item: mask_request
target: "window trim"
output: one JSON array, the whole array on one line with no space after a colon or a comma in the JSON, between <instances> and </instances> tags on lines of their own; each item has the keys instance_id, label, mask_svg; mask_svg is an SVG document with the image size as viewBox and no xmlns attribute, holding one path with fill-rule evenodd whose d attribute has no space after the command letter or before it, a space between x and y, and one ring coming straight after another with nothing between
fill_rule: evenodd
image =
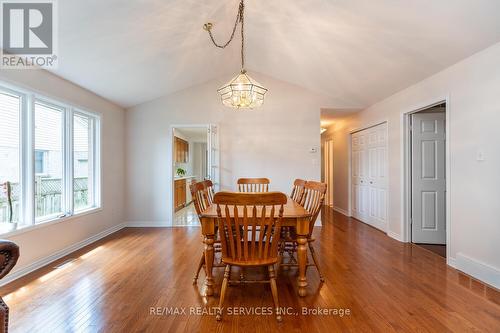
<instances>
[{"instance_id":1,"label":"window trim","mask_svg":"<svg viewBox=\"0 0 500 333\"><path fill-rule=\"evenodd\" d=\"M35 230L43 227L52 225L68 221L103 211L103 207L98 207L79 211L72 215L59 218L55 218L48 220L44 220L43 222L39 222L32 225L28 225L18 226L16 229L2 233L0 235L2 238L6 238L21 234Z\"/></svg>"},{"instance_id":2,"label":"window trim","mask_svg":"<svg viewBox=\"0 0 500 333\"><path fill-rule=\"evenodd\" d=\"M91 166L89 174L88 190L89 200L93 205L77 210L74 209L74 198L72 194L72 208L73 214L90 209L101 206L100 199L100 193L102 190L102 185L100 180L101 168L100 139L102 134L100 131L100 118L98 118L94 115L86 111L76 108L72 109L71 125L73 128L74 124L74 117L75 115L89 118L89 135L87 163ZM74 177L74 152L73 150L74 146L72 141L71 143L71 177L72 183L71 187L73 191ZM72 135L72 140L75 138Z\"/></svg>"},{"instance_id":3,"label":"window trim","mask_svg":"<svg viewBox=\"0 0 500 333\"><path fill-rule=\"evenodd\" d=\"M19 144L20 172L19 189L20 187L19 220L15 229L0 234L3 237L15 235L39 228L97 212L103 210L102 193L103 189L102 178L102 151L101 147L102 137L102 126L103 116L101 112L91 111L86 108L57 97L52 97L48 94L40 92L34 89L25 87L0 80L0 92L20 98L19 134L20 140ZM35 200L34 181L36 176L35 171L35 102L62 110L63 114L62 128L63 144L63 184L64 201L62 214L54 214L37 220L35 216ZM91 154L94 158L92 166L93 172L93 205L75 212L73 205L74 197L73 186L73 117L74 113L88 116L92 121L93 127L91 136L92 140L92 155L89 151L89 163Z\"/></svg>"}]
</instances>

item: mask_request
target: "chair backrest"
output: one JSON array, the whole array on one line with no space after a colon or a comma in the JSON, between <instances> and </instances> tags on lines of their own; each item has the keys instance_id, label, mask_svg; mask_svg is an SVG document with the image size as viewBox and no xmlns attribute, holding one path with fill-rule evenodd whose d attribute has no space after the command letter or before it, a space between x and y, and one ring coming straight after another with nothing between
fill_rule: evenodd
<instances>
[{"instance_id":1,"label":"chair backrest","mask_svg":"<svg viewBox=\"0 0 500 333\"><path fill-rule=\"evenodd\" d=\"M306 181L301 179L296 179L294 182L292 190L290 197L296 202L302 204L302 200L304 196Z\"/></svg>"},{"instance_id":2,"label":"chair backrest","mask_svg":"<svg viewBox=\"0 0 500 333\"><path fill-rule=\"evenodd\" d=\"M304 195L301 203L307 211L311 214L309 226L309 237L313 231L314 225L323 205L328 184L314 181L307 181L305 185L304 191Z\"/></svg>"},{"instance_id":3,"label":"chair backrest","mask_svg":"<svg viewBox=\"0 0 500 333\"><path fill-rule=\"evenodd\" d=\"M212 205L213 203L213 199L215 194L213 184L211 180L204 180L203 182L205 185L207 189L206 193L207 195L207 199L209 203L209 205Z\"/></svg>"},{"instance_id":4,"label":"chair backrest","mask_svg":"<svg viewBox=\"0 0 500 333\"><path fill-rule=\"evenodd\" d=\"M269 192L269 188L270 180L267 178L239 178L237 182L238 186L238 191L241 192Z\"/></svg>"},{"instance_id":5,"label":"chair backrest","mask_svg":"<svg viewBox=\"0 0 500 333\"><path fill-rule=\"evenodd\" d=\"M287 196L283 193L279 192L257 193L247 193L217 192L214 197L214 202L217 206L218 226L222 248L222 258L241 262L258 264L259 262L277 260L283 208L287 201Z\"/></svg>"},{"instance_id":6,"label":"chair backrest","mask_svg":"<svg viewBox=\"0 0 500 333\"><path fill-rule=\"evenodd\" d=\"M208 180L204 180L206 181L197 182L190 185L190 189L195 209L198 216L200 216L203 211L213 204L213 200L214 194L212 181Z\"/></svg>"}]
</instances>

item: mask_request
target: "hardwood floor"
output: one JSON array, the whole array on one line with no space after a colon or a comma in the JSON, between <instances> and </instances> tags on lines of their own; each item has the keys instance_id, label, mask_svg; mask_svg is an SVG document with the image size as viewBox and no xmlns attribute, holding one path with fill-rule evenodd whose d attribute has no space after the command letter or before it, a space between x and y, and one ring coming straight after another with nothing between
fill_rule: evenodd
<instances>
[{"instance_id":1,"label":"hardwood floor","mask_svg":"<svg viewBox=\"0 0 500 333\"><path fill-rule=\"evenodd\" d=\"M414 244L435 253L444 258L446 258L446 245L425 244L424 244Z\"/></svg>"},{"instance_id":2,"label":"hardwood floor","mask_svg":"<svg viewBox=\"0 0 500 333\"><path fill-rule=\"evenodd\" d=\"M197 286L191 284L202 248L200 227L176 228L127 228L36 272L1 288L0 292L10 307L10 332L74 332L78 331L127 332L196 332L290 332L393 331L424 332L497 331L500 326L500 306L462 286L459 272L446 266L444 258L412 244L403 244L366 225L338 214L327 208L323 214L324 227L315 229L316 246L326 283L321 285L314 267L308 269L308 297L297 298L296 269L282 270L278 276L278 289L281 305L301 311L301 307L312 308L341 308L350 310L350 315L285 315L283 322L279 325L273 315L262 316L252 315L231 316L225 313L222 323L217 322L214 315L189 315L190 307L205 309L217 306L218 297L202 297L204 274L202 272ZM273 302L269 286L257 284L229 286L225 301L226 307L272 307ZM151 307L186 307L187 314L153 314ZM265 273L258 269L245 272L247 278ZM216 269L215 273L219 291L223 270ZM58 269L52 269L71 258L75 259Z\"/></svg>"}]
</instances>

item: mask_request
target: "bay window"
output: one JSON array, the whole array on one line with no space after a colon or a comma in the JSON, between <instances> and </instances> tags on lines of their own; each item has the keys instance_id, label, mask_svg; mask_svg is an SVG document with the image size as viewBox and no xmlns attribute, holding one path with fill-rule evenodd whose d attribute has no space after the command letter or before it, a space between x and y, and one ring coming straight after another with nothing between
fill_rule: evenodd
<instances>
[{"instance_id":1,"label":"bay window","mask_svg":"<svg viewBox=\"0 0 500 333\"><path fill-rule=\"evenodd\" d=\"M0 84L0 234L51 221L61 220L67 217L100 208L100 115L25 90L9 87L5 87Z\"/></svg>"}]
</instances>

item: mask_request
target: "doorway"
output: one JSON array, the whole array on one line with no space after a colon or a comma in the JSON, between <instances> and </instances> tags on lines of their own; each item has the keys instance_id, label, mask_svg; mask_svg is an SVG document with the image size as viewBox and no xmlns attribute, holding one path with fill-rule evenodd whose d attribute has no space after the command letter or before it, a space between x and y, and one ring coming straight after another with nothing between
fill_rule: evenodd
<instances>
[{"instance_id":1,"label":"doorway","mask_svg":"<svg viewBox=\"0 0 500 333\"><path fill-rule=\"evenodd\" d=\"M172 154L171 158L172 164L172 181L171 185L172 191L171 199L172 215L172 226L199 226L199 221L194 206L190 190L190 185L197 182L210 179L218 184L218 179L215 167L217 166L218 154L216 135L217 131L216 126L212 125L178 125L172 127Z\"/></svg>"},{"instance_id":2,"label":"doorway","mask_svg":"<svg viewBox=\"0 0 500 333\"><path fill-rule=\"evenodd\" d=\"M334 151L333 146L333 139L328 139L324 142L323 149L323 177L322 181L327 184L327 191L325 197L325 205L333 207L334 203L333 192L334 194L334 159L333 155Z\"/></svg>"},{"instance_id":3,"label":"doorway","mask_svg":"<svg viewBox=\"0 0 500 333\"><path fill-rule=\"evenodd\" d=\"M439 104L408 114L407 139L407 148L409 157L407 165L407 188L410 241L441 256L446 257L447 234L446 177L447 173L446 132L446 103Z\"/></svg>"}]
</instances>

